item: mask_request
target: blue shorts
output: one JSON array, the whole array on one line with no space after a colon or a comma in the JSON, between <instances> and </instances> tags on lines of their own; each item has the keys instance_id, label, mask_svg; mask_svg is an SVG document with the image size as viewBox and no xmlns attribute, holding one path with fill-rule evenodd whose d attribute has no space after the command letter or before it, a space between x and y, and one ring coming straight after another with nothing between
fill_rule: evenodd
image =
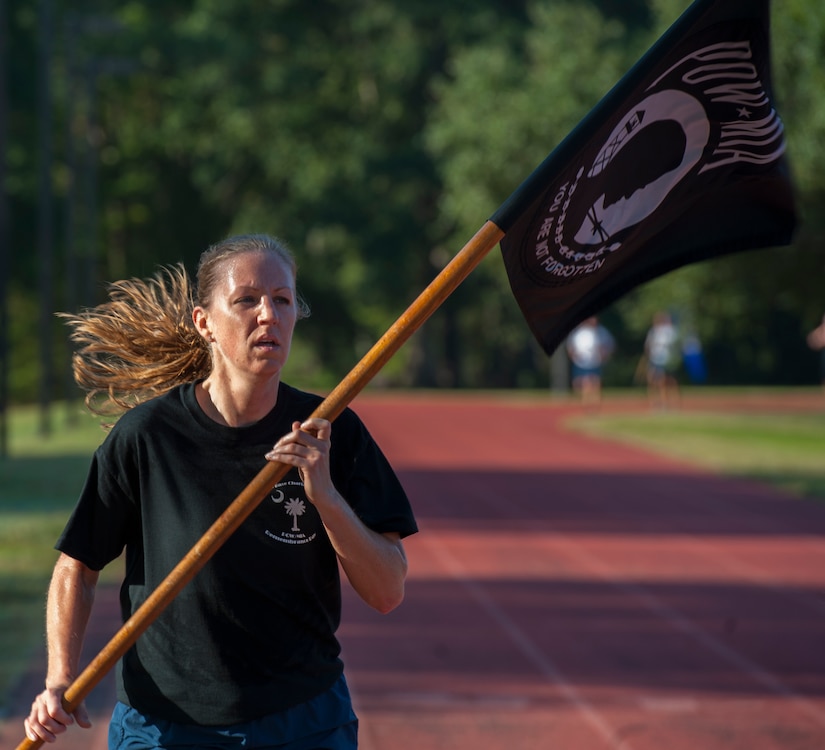
<instances>
[{"instance_id":1,"label":"blue shorts","mask_svg":"<svg viewBox=\"0 0 825 750\"><path fill-rule=\"evenodd\" d=\"M343 675L331 690L304 704L248 722L226 726L205 726L181 724L146 715L121 702L116 703L109 728L109 750L228 750L232 749L267 750L357 750L358 721L351 708L346 712L342 724L340 715L329 714L327 708L331 698L340 697L343 690L348 702L349 696Z\"/></svg>"},{"instance_id":2,"label":"blue shorts","mask_svg":"<svg viewBox=\"0 0 825 750\"><path fill-rule=\"evenodd\" d=\"M585 367L579 366L574 363L572 367L572 377L575 379L585 377L600 377L601 373L601 369L599 366Z\"/></svg>"}]
</instances>

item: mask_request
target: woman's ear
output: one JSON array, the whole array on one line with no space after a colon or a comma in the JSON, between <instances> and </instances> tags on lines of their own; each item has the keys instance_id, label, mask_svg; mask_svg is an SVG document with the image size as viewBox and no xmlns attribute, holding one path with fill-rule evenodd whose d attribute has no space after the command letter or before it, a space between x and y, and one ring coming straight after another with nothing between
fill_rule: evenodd
<instances>
[{"instance_id":1,"label":"woman's ear","mask_svg":"<svg viewBox=\"0 0 825 750\"><path fill-rule=\"evenodd\" d=\"M211 343L215 340L208 323L208 317L206 312L202 307L198 306L193 309L192 317L195 327L198 332L207 342Z\"/></svg>"}]
</instances>

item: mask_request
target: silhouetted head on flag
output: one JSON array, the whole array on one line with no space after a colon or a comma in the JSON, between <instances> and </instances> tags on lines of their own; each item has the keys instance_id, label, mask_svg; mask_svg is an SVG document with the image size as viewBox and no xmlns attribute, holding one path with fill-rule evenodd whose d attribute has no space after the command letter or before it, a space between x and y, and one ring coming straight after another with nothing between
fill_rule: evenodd
<instances>
[{"instance_id":1,"label":"silhouetted head on flag","mask_svg":"<svg viewBox=\"0 0 825 750\"><path fill-rule=\"evenodd\" d=\"M697 0L490 219L505 232L501 247L512 290L532 330L549 355L573 327L636 286L686 264L729 253L790 243L796 221L782 124L771 101L768 0Z\"/></svg>"}]
</instances>

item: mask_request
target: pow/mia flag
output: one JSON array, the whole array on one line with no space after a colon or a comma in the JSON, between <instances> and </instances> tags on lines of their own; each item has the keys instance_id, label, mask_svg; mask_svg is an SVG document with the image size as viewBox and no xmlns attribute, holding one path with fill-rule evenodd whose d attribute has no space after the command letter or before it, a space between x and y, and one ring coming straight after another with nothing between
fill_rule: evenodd
<instances>
[{"instance_id":1,"label":"pow/mia flag","mask_svg":"<svg viewBox=\"0 0 825 750\"><path fill-rule=\"evenodd\" d=\"M490 218L505 234L500 244L511 288L533 333L549 355L574 326L634 287L681 266L728 253L790 243L796 219L782 123L771 101L768 0L697 0Z\"/></svg>"}]
</instances>

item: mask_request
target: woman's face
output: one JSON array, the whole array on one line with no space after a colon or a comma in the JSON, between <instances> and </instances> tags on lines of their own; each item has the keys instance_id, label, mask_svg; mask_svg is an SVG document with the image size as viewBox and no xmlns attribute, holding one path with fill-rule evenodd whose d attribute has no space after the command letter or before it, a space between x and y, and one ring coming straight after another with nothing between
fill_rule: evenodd
<instances>
[{"instance_id":1,"label":"woman's face","mask_svg":"<svg viewBox=\"0 0 825 750\"><path fill-rule=\"evenodd\" d=\"M221 265L223 278L215 287L207 307L195 307L193 317L196 327L211 345L213 366L212 375L270 377L278 374L288 358L294 328L297 318L297 298L293 273L289 265L275 253L264 251L249 251L227 258Z\"/></svg>"}]
</instances>

